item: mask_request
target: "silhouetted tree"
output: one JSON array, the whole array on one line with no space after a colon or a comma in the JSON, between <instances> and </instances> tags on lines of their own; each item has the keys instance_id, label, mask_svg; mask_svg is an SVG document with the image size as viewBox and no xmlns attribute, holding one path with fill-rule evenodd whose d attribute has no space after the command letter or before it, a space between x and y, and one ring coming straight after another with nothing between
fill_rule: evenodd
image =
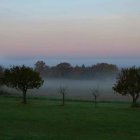
<instances>
[{"instance_id":1,"label":"silhouetted tree","mask_svg":"<svg viewBox=\"0 0 140 140\"><path fill-rule=\"evenodd\" d=\"M132 106L136 106L138 104L136 104L138 97L139 99L140 93L140 68L132 67L130 68L123 68L118 76L116 83L115 85L114 83L113 90L116 92L122 95L130 95L132 98L133 99Z\"/></svg>"},{"instance_id":2,"label":"silhouetted tree","mask_svg":"<svg viewBox=\"0 0 140 140\"><path fill-rule=\"evenodd\" d=\"M4 69L1 65L0 68L0 95L4 93L5 93L2 88L3 84L4 71Z\"/></svg>"},{"instance_id":3,"label":"silhouetted tree","mask_svg":"<svg viewBox=\"0 0 140 140\"><path fill-rule=\"evenodd\" d=\"M81 77L82 73L82 68L80 66L76 65L73 69L73 73L72 73L74 77L79 78Z\"/></svg>"},{"instance_id":4,"label":"silhouetted tree","mask_svg":"<svg viewBox=\"0 0 140 140\"><path fill-rule=\"evenodd\" d=\"M65 103L65 99L66 91L66 87L62 87L60 86L58 90L58 91L62 96L62 104L64 107Z\"/></svg>"},{"instance_id":5,"label":"silhouetted tree","mask_svg":"<svg viewBox=\"0 0 140 140\"><path fill-rule=\"evenodd\" d=\"M37 61L35 64L35 70L41 74L41 76L46 76L47 72L48 72L49 68L45 63L44 61Z\"/></svg>"},{"instance_id":6,"label":"silhouetted tree","mask_svg":"<svg viewBox=\"0 0 140 140\"><path fill-rule=\"evenodd\" d=\"M58 64L56 67L57 72L59 77L68 77L70 74L72 70L72 66L68 63L65 62Z\"/></svg>"},{"instance_id":7,"label":"silhouetted tree","mask_svg":"<svg viewBox=\"0 0 140 140\"><path fill-rule=\"evenodd\" d=\"M23 92L23 103L26 104L26 94L28 89L38 88L37 89L41 86L42 86L43 82L43 81L40 76L38 72L37 72L31 68L29 67L25 67L24 65L22 66L14 66L9 69L6 69L4 73L3 83L7 86L13 88L17 88L15 89L19 90Z\"/></svg>"},{"instance_id":8,"label":"silhouetted tree","mask_svg":"<svg viewBox=\"0 0 140 140\"><path fill-rule=\"evenodd\" d=\"M94 98L95 107L97 104L97 100L100 94L99 93L99 86L98 86L95 88L91 89L91 92Z\"/></svg>"},{"instance_id":9,"label":"silhouetted tree","mask_svg":"<svg viewBox=\"0 0 140 140\"><path fill-rule=\"evenodd\" d=\"M2 79L4 75L4 69L1 65L0 68L0 86L2 83Z\"/></svg>"},{"instance_id":10,"label":"silhouetted tree","mask_svg":"<svg viewBox=\"0 0 140 140\"><path fill-rule=\"evenodd\" d=\"M101 78L110 76L113 77L111 76L116 76L116 75L119 71L117 66L112 64L104 63L97 63L97 64L92 66L91 69L91 70L95 77L100 77Z\"/></svg>"}]
</instances>

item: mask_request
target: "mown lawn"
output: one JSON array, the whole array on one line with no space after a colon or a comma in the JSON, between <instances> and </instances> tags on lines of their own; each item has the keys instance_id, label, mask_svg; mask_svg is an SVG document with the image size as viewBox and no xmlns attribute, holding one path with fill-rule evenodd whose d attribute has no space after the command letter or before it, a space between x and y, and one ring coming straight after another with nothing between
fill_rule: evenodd
<instances>
[{"instance_id":1,"label":"mown lawn","mask_svg":"<svg viewBox=\"0 0 140 140\"><path fill-rule=\"evenodd\" d=\"M140 140L140 108L131 108L129 103L99 103L97 108L93 103L87 102L67 102L65 106L61 106L59 101L55 101L44 99L31 99L27 100L29 104L25 105L21 104L19 98L0 97L0 140Z\"/></svg>"}]
</instances>

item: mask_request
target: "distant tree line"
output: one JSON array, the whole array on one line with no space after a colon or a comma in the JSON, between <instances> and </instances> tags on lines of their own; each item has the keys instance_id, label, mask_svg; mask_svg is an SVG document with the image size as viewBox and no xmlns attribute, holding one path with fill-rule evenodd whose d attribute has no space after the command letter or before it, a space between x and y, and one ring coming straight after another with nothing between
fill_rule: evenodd
<instances>
[{"instance_id":1,"label":"distant tree line","mask_svg":"<svg viewBox=\"0 0 140 140\"><path fill-rule=\"evenodd\" d=\"M49 67L51 66L46 65L44 61L37 61L35 64L35 70L40 73L42 77L53 78L72 78L77 79L81 78L85 79L102 78L114 77L118 74L119 70L117 66L113 64L103 63L98 63L94 65L85 67L84 63L82 66L75 65L77 66L72 66L71 64L66 62L60 63L55 66Z\"/></svg>"}]
</instances>

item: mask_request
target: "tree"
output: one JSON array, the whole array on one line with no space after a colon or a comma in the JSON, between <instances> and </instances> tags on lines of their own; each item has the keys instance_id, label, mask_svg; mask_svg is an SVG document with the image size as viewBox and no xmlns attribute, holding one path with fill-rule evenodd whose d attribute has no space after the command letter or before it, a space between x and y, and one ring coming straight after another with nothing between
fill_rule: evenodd
<instances>
[{"instance_id":1,"label":"tree","mask_svg":"<svg viewBox=\"0 0 140 140\"><path fill-rule=\"evenodd\" d=\"M92 96L93 94L95 106L97 105L97 98L98 98L100 94L99 93L99 86L96 87L98 88L93 89L95 88L91 89Z\"/></svg>"},{"instance_id":2,"label":"tree","mask_svg":"<svg viewBox=\"0 0 140 140\"><path fill-rule=\"evenodd\" d=\"M62 96L62 105L64 106L65 105L65 101L66 89L65 87L61 87L61 85L58 91Z\"/></svg>"},{"instance_id":3,"label":"tree","mask_svg":"<svg viewBox=\"0 0 140 140\"><path fill-rule=\"evenodd\" d=\"M97 64L92 66L91 69L93 76L95 76L97 78L108 78L111 77L109 78L116 76L116 75L118 72L119 71L117 66L112 64L104 63L97 63Z\"/></svg>"},{"instance_id":4,"label":"tree","mask_svg":"<svg viewBox=\"0 0 140 140\"><path fill-rule=\"evenodd\" d=\"M136 103L140 95L140 68L132 67L130 68L123 68L119 74L117 80L115 85L114 83L113 90L116 92L120 94L125 96L126 95L130 95L132 97L133 103L132 101L132 106L136 106L137 105Z\"/></svg>"},{"instance_id":5,"label":"tree","mask_svg":"<svg viewBox=\"0 0 140 140\"><path fill-rule=\"evenodd\" d=\"M0 86L2 83L2 79L4 75L4 69L1 65L0 68Z\"/></svg>"},{"instance_id":6,"label":"tree","mask_svg":"<svg viewBox=\"0 0 140 140\"><path fill-rule=\"evenodd\" d=\"M4 69L1 65L0 67L0 79L2 77L4 72Z\"/></svg>"},{"instance_id":7,"label":"tree","mask_svg":"<svg viewBox=\"0 0 140 140\"><path fill-rule=\"evenodd\" d=\"M35 70L41 74L41 76L45 76L49 69L49 68L45 63L44 61L37 61L35 64Z\"/></svg>"},{"instance_id":8,"label":"tree","mask_svg":"<svg viewBox=\"0 0 140 140\"><path fill-rule=\"evenodd\" d=\"M4 76L4 69L1 65L0 67L0 95L5 93L7 92L4 92L2 88L3 84L3 81L2 80Z\"/></svg>"},{"instance_id":9,"label":"tree","mask_svg":"<svg viewBox=\"0 0 140 140\"><path fill-rule=\"evenodd\" d=\"M43 81L40 76L38 72L37 72L31 68L29 67L25 67L24 65L22 66L14 66L9 69L6 69L4 73L3 83L7 86L12 88L16 88L18 90L22 91L23 95L23 103L26 104L26 94L28 89L32 89L34 88L38 89L41 85L42 87Z\"/></svg>"},{"instance_id":10,"label":"tree","mask_svg":"<svg viewBox=\"0 0 140 140\"><path fill-rule=\"evenodd\" d=\"M72 66L68 63L64 62L59 64L56 66L56 68L58 76L59 77L65 77L69 76L72 70Z\"/></svg>"}]
</instances>

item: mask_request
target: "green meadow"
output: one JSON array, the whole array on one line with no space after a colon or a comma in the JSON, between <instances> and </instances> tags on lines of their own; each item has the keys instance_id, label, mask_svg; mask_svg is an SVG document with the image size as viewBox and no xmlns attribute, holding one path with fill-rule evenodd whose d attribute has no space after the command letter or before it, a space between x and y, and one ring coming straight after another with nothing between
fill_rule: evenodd
<instances>
[{"instance_id":1,"label":"green meadow","mask_svg":"<svg viewBox=\"0 0 140 140\"><path fill-rule=\"evenodd\" d=\"M131 108L130 103L126 102L100 102L96 107L93 102L67 101L65 106L62 106L60 100L50 100L46 98L33 98L27 99L28 103L25 105L21 103L21 98L5 97L1 96L0 99L0 140L95 140L140 140L140 108Z\"/></svg>"}]
</instances>

